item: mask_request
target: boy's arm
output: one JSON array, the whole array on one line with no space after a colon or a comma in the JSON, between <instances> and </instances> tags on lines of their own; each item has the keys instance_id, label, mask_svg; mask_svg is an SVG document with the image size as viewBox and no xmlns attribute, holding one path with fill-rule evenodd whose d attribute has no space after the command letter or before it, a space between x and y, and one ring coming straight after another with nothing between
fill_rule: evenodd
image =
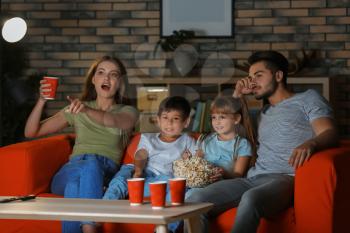
<instances>
[{"instance_id":1,"label":"boy's arm","mask_svg":"<svg viewBox=\"0 0 350 233\"><path fill-rule=\"evenodd\" d=\"M134 174L133 177L136 178L142 177L143 171L146 165L148 156L148 152L144 149L139 149L135 154L134 162L135 168Z\"/></svg>"}]
</instances>

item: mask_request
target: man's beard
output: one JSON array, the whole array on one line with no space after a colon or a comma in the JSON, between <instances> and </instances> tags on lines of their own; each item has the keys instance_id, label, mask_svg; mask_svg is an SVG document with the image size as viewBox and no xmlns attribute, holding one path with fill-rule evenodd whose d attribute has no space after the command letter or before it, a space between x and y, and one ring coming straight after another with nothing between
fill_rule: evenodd
<instances>
[{"instance_id":1,"label":"man's beard","mask_svg":"<svg viewBox=\"0 0 350 233\"><path fill-rule=\"evenodd\" d=\"M272 80L270 84L268 85L267 90L263 93L259 95L255 95L255 98L258 100L264 99L268 99L270 97L276 92L278 85L278 83L275 78L275 73L272 78Z\"/></svg>"}]
</instances>

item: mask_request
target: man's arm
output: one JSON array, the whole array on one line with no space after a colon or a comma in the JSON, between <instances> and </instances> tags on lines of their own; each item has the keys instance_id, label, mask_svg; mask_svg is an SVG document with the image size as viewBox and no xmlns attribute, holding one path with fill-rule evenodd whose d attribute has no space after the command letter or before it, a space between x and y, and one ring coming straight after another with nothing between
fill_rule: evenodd
<instances>
[{"instance_id":1,"label":"man's arm","mask_svg":"<svg viewBox=\"0 0 350 233\"><path fill-rule=\"evenodd\" d=\"M294 149L291 156L289 160L289 164L293 166L295 169L303 165L305 161L308 161L314 152L328 148L333 147L338 145L338 139L339 141L337 130L333 119L326 117L321 117L311 122L311 124L316 136L312 139L308 140Z\"/></svg>"}]
</instances>

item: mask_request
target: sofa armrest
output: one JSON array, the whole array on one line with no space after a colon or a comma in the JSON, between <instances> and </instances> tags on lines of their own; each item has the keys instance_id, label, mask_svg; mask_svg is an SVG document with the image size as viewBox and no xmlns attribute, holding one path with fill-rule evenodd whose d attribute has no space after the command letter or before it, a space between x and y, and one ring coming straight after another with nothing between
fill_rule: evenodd
<instances>
[{"instance_id":1,"label":"sofa armrest","mask_svg":"<svg viewBox=\"0 0 350 233\"><path fill-rule=\"evenodd\" d=\"M342 147L335 148L321 151L312 156L309 162L297 170L295 180L295 201L296 233L308 233L316 232L320 233L343 232L344 229L348 229L348 211L350 207L350 147L342 143Z\"/></svg>"},{"instance_id":2,"label":"sofa armrest","mask_svg":"<svg viewBox=\"0 0 350 233\"><path fill-rule=\"evenodd\" d=\"M122 164L134 163L134 155L136 151L137 147L141 137L141 135L140 133L136 133L131 139L128 146L127 147L123 156Z\"/></svg>"},{"instance_id":3,"label":"sofa armrest","mask_svg":"<svg viewBox=\"0 0 350 233\"><path fill-rule=\"evenodd\" d=\"M14 144L0 148L0 195L17 195L38 194L44 192L49 192L50 188L50 183L53 176L62 165L67 161L71 151L71 145L70 141L71 137L67 135L60 135L46 138L36 139L36 140L19 143Z\"/></svg>"}]
</instances>

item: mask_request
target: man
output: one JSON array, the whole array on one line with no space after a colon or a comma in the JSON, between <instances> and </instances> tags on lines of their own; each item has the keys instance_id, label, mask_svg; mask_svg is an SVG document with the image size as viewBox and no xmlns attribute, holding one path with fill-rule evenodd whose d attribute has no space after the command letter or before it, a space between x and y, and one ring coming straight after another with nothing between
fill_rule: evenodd
<instances>
[{"instance_id":1,"label":"man","mask_svg":"<svg viewBox=\"0 0 350 233\"><path fill-rule=\"evenodd\" d=\"M214 202L214 208L202 217L202 232L208 232L207 219L213 217L231 208L238 206L235 222L232 233L252 233L257 231L260 218L277 214L287 208L292 204L294 189L294 171L308 161L315 151L337 145L337 132L332 116L332 111L326 100L313 90L309 90L303 93L296 94L289 91L286 86L288 67L288 60L281 54L274 51L261 51L253 54L248 60L250 65L249 76L238 81L232 97L239 98L247 94L254 94L257 99L266 99L270 103L263 107L260 116L258 130L258 147L256 164L248 171L247 178L239 178L219 181L193 193L187 200L197 202Z\"/></svg>"}]
</instances>

